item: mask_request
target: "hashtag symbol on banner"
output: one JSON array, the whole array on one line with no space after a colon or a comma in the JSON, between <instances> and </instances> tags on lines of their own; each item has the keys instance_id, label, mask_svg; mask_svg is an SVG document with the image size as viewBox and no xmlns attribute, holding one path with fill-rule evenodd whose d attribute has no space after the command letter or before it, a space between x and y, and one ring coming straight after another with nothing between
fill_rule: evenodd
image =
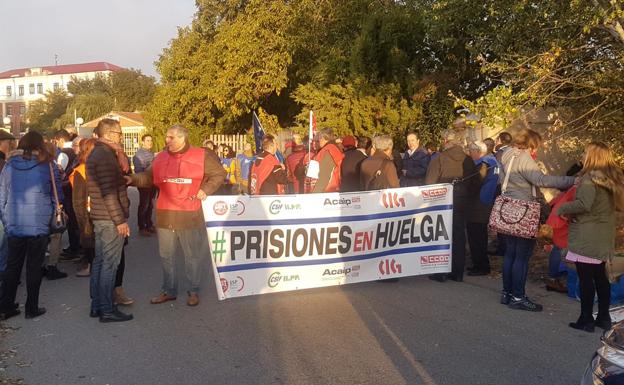
<instances>
[{"instance_id":1,"label":"hashtag symbol on banner","mask_svg":"<svg viewBox=\"0 0 624 385\"><path fill-rule=\"evenodd\" d=\"M225 247L226 240L225 239L224 233L222 230L220 233L221 238L220 236L219 238L219 232L215 232L215 238L212 242L214 246L213 251L213 256L216 262L217 258L219 258L219 262L222 262L223 256L226 252Z\"/></svg>"}]
</instances>

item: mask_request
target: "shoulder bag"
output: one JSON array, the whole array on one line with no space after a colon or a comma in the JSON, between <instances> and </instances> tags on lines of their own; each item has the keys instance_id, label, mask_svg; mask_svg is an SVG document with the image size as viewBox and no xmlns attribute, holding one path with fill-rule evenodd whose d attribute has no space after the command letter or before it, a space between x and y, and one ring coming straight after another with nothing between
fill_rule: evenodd
<instances>
[{"instance_id":1,"label":"shoulder bag","mask_svg":"<svg viewBox=\"0 0 624 385\"><path fill-rule=\"evenodd\" d=\"M512 166L516 156L513 156L507 169L502 187L502 194L496 198L489 220L489 228L494 231L504 234L522 238L533 238L537 237L540 223L540 203L537 201L526 201L505 196ZM535 194L534 187L533 188L533 194Z\"/></svg>"},{"instance_id":2,"label":"shoulder bag","mask_svg":"<svg viewBox=\"0 0 624 385\"><path fill-rule=\"evenodd\" d=\"M52 162L49 163L49 168L53 193L55 205L55 209L51 219L49 227L50 229L50 234L62 233L66 230L68 218L66 213L63 210L61 206L59 201L53 169Z\"/></svg>"}]
</instances>

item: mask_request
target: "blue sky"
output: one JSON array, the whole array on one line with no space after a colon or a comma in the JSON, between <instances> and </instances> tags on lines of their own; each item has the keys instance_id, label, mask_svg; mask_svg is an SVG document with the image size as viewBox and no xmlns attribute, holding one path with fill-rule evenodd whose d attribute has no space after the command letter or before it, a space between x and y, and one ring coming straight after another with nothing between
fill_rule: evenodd
<instances>
[{"instance_id":1,"label":"blue sky","mask_svg":"<svg viewBox=\"0 0 624 385\"><path fill-rule=\"evenodd\" d=\"M22 0L18 1L0 0L0 72L15 68L54 65L54 54L58 55L60 64L68 64L98 61L105 61L124 67L138 68L147 74L156 76L156 71L153 64L171 39L177 35L177 27L189 25L195 12L195 0Z\"/></svg>"}]
</instances>

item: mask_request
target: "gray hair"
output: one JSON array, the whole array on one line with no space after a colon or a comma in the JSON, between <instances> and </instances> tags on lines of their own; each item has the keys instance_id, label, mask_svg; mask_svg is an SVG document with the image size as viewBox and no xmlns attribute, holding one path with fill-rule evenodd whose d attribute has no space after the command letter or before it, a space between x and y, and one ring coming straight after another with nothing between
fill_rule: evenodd
<instances>
[{"instance_id":1,"label":"gray hair","mask_svg":"<svg viewBox=\"0 0 624 385\"><path fill-rule=\"evenodd\" d=\"M444 142L448 143L446 144L451 144L462 145L462 141L458 133L452 129L447 129L443 131L442 131L441 135Z\"/></svg>"},{"instance_id":2,"label":"gray hair","mask_svg":"<svg viewBox=\"0 0 624 385\"><path fill-rule=\"evenodd\" d=\"M479 141L474 141L469 144L468 146L468 150L473 151L477 151L482 154L487 154L488 150L487 146L483 141L477 140Z\"/></svg>"},{"instance_id":3,"label":"gray hair","mask_svg":"<svg viewBox=\"0 0 624 385\"><path fill-rule=\"evenodd\" d=\"M182 136L183 137L185 142L188 142L189 132L187 128L179 124L177 124L172 126L167 130L175 130L178 136Z\"/></svg>"},{"instance_id":4,"label":"gray hair","mask_svg":"<svg viewBox=\"0 0 624 385\"><path fill-rule=\"evenodd\" d=\"M388 135L378 135L380 136L375 136L373 139L373 146L374 146L376 150L384 151L393 147L393 142L392 138Z\"/></svg>"},{"instance_id":5,"label":"gray hair","mask_svg":"<svg viewBox=\"0 0 624 385\"><path fill-rule=\"evenodd\" d=\"M335 136L333 131L331 128L327 128L320 131L319 130L318 136L318 140L323 139L329 142L335 140Z\"/></svg>"}]
</instances>

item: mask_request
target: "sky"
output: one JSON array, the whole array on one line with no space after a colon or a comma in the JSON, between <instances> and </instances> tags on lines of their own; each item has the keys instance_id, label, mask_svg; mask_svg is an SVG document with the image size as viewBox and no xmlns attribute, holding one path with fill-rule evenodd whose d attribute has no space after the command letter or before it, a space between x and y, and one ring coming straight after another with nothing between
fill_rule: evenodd
<instances>
[{"instance_id":1,"label":"sky","mask_svg":"<svg viewBox=\"0 0 624 385\"><path fill-rule=\"evenodd\" d=\"M20 68L55 65L55 54L58 55L58 64L70 64L103 61L127 68L137 68L146 74L158 77L154 63L172 38L177 37L177 26L186 26L191 23L195 10L195 0L18 0L0 0L0 72L16 68Z\"/></svg>"}]
</instances>

